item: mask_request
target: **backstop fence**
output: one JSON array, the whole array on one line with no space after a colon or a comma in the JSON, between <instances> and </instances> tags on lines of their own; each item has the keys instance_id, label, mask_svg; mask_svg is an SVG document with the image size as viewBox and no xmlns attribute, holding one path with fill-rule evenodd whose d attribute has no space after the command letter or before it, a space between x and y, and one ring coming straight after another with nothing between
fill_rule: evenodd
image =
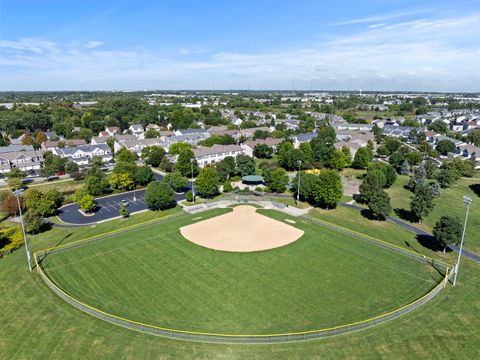
<instances>
[{"instance_id":1,"label":"backstop fence","mask_svg":"<svg viewBox=\"0 0 480 360\"><path fill-rule=\"evenodd\" d=\"M305 341L334 336L366 329L390 321L406 314L422 306L435 297L447 284L454 272L447 264L429 259L424 256L354 231L307 216L302 216L307 220L320 225L378 245L430 264L443 270L445 274L442 280L426 294L412 302L392 311L364 320L328 328L290 333L266 334L232 334L208 333L166 328L150 324L147 324L124 318L106 312L84 303L61 289L45 272L38 257L56 253L78 246L105 239L123 232L130 231L133 227L129 227L99 236L89 238L54 249L44 250L34 253L36 268L38 273L47 286L56 294L71 305L87 314L112 324L128 329L172 339L211 343L246 344L272 344ZM174 215L161 219L147 222L151 225L183 215ZM251 202L256 202L252 198Z\"/></svg>"}]
</instances>

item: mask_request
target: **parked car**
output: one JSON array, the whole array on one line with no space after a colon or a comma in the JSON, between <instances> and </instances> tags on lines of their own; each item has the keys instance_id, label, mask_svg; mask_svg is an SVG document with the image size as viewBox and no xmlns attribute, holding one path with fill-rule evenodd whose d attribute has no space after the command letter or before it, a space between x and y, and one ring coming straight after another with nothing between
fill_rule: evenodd
<instances>
[{"instance_id":1,"label":"parked car","mask_svg":"<svg viewBox=\"0 0 480 360\"><path fill-rule=\"evenodd\" d=\"M122 199L121 202L122 205L127 206L129 205L129 201L126 199Z\"/></svg>"}]
</instances>

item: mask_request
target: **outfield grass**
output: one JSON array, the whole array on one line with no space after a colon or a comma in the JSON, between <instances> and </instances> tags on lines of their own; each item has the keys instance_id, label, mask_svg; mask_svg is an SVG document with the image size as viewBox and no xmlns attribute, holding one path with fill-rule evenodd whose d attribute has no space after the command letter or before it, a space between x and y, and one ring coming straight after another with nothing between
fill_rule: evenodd
<instances>
[{"instance_id":1,"label":"outfield grass","mask_svg":"<svg viewBox=\"0 0 480 360\"><path fill-rule=\"evenodd\" d=\"M193 343L169 340L127 330L101 321L74 309L48 289L38 275L27 272L24 251L20 249L0 260L0 292L2 300L2 310L0 314L0 355L6 359L70 359L74 358L91 359L237 359L346 359L452 359L474 359L480 357L480 339L478 333L480 326L480 288L477 283L480 276L480 267L467 260L463 261L457 287L449 286L425 306L391 322L369 329L337 337L302 343L275 345L247 346ZM132 217L126 222L119 220L101 224L94 228L72 229L55 229L32 238L30 246L34 251L56 245L67 230L69 235L64 244L88 235L93 235L149 218L163 215L147 212Z\"/></svg>"},{"instance_id":2,"label":"outfield grass","mask_svg":"<svg viewBox=\"0 0 480 360\"><path fill-rule=\"evenodd\" d=\"M203 220L230 210L216 209L205 213L185 216L142 228L141 235L136 231L120 234L112 238L48 256L41 264L51 279L72 296L99 309L132 320L170 328L219 333L256 334L295 332L330 327L358 321L391 311L418 298L436 285L441 279L440 273L429 266L399 254L304 221L296 224L306 232L302 238L288 246L273 250L253 253L233 253L216 251L200 247L184 239L177 229L201 215ZM282 222L288 216L271 210L260 210Z\"/></svg>"},{"instance_id":3,"label":"outfield grass","mask_svg":"<svg viewBox=\"0 0 480 360\"><path fill-rule=\"evenodd\" d=\"M466 211L466 207L463 201L463 196L466 195L472 197L473 201L470 211L465 240L465 248L474 252L480 255L480 232L477 230L480 229L480 196L470 186L475 184L480 187L480 179L476 178L461 178L456 184L449 188L445 189L441 189L441 194L440 198L434 200L435 205L431 214L420 224L413 224L427 231L431 232L437 220L444 215L453 215L458 216L463 224ZM391 198L392 209L410 210L410 201L413 193L403 187L408 183L409 176L398 176L397 180L393 186L387 190ZM393 214L393 216L400 217L397 215Z\"/></svg>"}]
</instances>

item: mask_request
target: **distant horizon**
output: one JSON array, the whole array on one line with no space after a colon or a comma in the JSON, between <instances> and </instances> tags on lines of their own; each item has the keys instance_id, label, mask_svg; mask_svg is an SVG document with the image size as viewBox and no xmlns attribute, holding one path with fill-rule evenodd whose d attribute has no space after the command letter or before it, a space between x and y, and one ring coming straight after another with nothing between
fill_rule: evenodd
<instances>
[{"instance_id":1,"label":"distant horizon","mask_svg":"<svg viewBox=\"0 0 480 360\"><path fill-rule=\"evenodd\" d=\"M135 0L69 1L54 0L34 1L2 0L0 4L0 91L68 91L63 89L80 89L75 91L92 91L124 89L135 91L146 89L246 89L270 90L347 89L361 89L365 91L399 91L450 93L480 93L480 0L410 0L406 1L348 0L326 3L310 0L287 0L280 2L272 0L234 2L217 0L202 2L191 0L173 1Z\"/></svg>"},{"instance_id":2,"label":"distant horizon","mask_svg":"<svg viewBox=\"0 0 480 360\"><path fill-rule=\"evenodd\" d=\"M220 92L225 93L244 92L259 93L336 93L340 92L351 93L357 93L357 95L361 95L363 93L384 93L407 94L447 94L445 95L459 94L480 95L480 91L430 91L408 90L368 90L348 89L340 89L336 90L332 89L297 89L293 90L289 89L209 89L146 89L130 90L114 89L110 90L106 89L90 89L70 90L0 90L0 94L5 93L70 93L93 92L116 93L136 93L140 92L145 93L153 93L158 92L162 93L169 92L173 93L184 92L189 93L193 92L212 93Z\"/></svg>"}]
</instances>

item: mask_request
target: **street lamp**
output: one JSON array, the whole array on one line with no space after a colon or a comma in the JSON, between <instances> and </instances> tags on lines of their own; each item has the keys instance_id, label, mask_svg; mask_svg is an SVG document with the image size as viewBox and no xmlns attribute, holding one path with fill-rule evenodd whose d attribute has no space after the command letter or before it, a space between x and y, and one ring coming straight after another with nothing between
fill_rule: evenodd
<instances>
[{"instance_id":1,"label":"street lamp","mask_svg":"<svg viewBox=\"0 0 480 360\"><path fill-rule=\"evenodd\" d=\"M464 242L464 238L467 224L468 216L471 203L472 205L472 201L471 197L465 196L463 196L463 201L467 206L466 216L465 218L463 230L462 234L460 247L457 261L455 265L455 271L453 285L454 286L456 285L456 281L462 252Z\"/></svg>"},{"instance_id":2,"label":"street lamp","mask_svg":"<svg viewBox=\"0 0 480 360\"><path fill-rule=\"evenodd\" d=\"M190 158L191 166L191 180L192 194L193 202L195 202L195 192L194 183L193 168L193 164L195 160L193 157L191 160Z\"/></svg>"},{"instance_id":3,"label":"street lamp","mask_svg":"<svg viewBox=\"0 0 480 360\"><path fill-rule=\"evenodd\" d=\"M23 220L23 216L21 208L20 200L19 199L23 194L24 193L23 189L19 189L14 191L14 194L17 199L17 203L19 211L23 236L27 259L29 270L30 271L32 271L31 260L30 254L29 252L25 229Z\"/></svg>"},{"instance_id":4,"label":"street lamp","mask_svg":"<svg viewBox=\"0 0 480 360\"><path fill-rule=\"evenodd\" d=\"M298 167L298 171L297 175L298 179L297 194L297 204L299 204L300 190L300 171L302 163L302 161L300 160L297 161Z\"/></svg>"}]
</instances>

